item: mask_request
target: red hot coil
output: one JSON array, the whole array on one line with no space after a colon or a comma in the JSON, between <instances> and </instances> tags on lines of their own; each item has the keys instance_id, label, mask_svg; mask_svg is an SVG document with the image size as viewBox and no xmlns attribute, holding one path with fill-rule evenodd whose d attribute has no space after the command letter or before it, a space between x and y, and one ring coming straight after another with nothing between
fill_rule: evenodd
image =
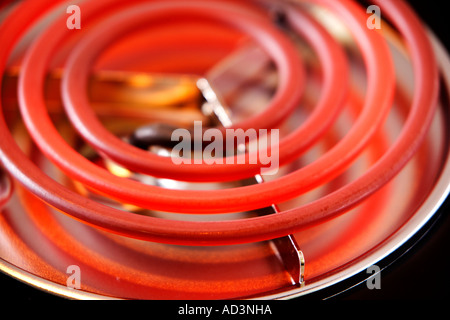
<instances>
[{"instance_id":1,"label":"red hot coil","mask_svg":"<svg viewBox=\"0 0 450 320\"><path fill-rule=\"evenodd\" d=\"M119 202L145 209L178 214L218 215L219 221L191 221L161 218L135 214L95 201L54 180L25 155L11 134L3 115L0 124L0 144L2 164L11 176L43 202L78 220L111 233L137 239L168 244L207 246L239 244L264 241L291 235L342 215L361 204L375 205L378 192L400 173L421 147L435 115L439 89L439 73L434 51L421 22L403 1L374 1L402 36L412 62L415 83L410 108L403 127L395 142L387 149L380 134L398 93L394 61L388 43L381 32L367 28L367 14L361 6L351 1L316 0L312 1L193 1L99 1L82 3L83 28L75 32L62 27L68 16L62 15L48 23L24 52L17 89L21 115L30 136L41 152L67 176L88 189ZM175 165L170 159L138 148L117 137L102 124L88 97L89 80L102 53L108 51L111 62L139 54L132 47L115 54L108 50L116 41L145 28L170 28L170 24L186 23L210 24L233 35L227 50L236 45L234 39L243 38L254 42L274 64L278 77L277 88L265 109L233 124L231 128L278 128L296 116L295 110L308 98L308 82L306 61L291 35L300 38L318 58L321 90L307 118L279 141L280 167L292 165L328 135L346 106L359 105L356 119L348 132L317 159L290 172L259 184L209 190L170 189L118 176L88 159L62 137L49 114L45 95L46 77L56 60L63 60L60 93L68 120L86 143L100 155L139 175L197 183L222 183L255 177L263 164L210 164ZM1 24L0 35L3 48L0 57L2 72L6 72L8 60L24 34L36 23L64 1L55 1L50 7L46 1L25 1L17 5ZM365 96L360 101L350 84L350 63L343 48L313 16L305 3L324 8L344 22L355 42L355 47L360 53L366 76ZM277 213L241 219L220 220L220 215L256 210L288 202L339 178L369 148L375 148L376 159L369 169L354 180L311 202L281 210ZM284 17L284 26L278 29L273 22L274 11ZM193 33L188 40L196 43L201 36ZM177 43L171 43L168 49L177 50ZM179 63L169 57L167 65ZM287 26L292 34L283 31Z\"/></svg>"}]
</instances>

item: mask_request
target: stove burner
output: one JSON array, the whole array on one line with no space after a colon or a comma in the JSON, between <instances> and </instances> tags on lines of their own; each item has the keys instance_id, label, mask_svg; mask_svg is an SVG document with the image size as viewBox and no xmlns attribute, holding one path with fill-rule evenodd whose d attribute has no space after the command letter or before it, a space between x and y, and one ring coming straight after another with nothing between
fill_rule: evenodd
<instances>
[{"instance_id":1,"label":"stove burner","mask_svg":"<svg viewBox=\"0 0 450 320\"><path fill-rule=\"evenodd\" d=\"M369 24L373 12L353 1L315 0L308 1L230 0L161 1L119 0L84 1L80 5L81 28L67 28L66 1L49 2L36 0L9 6L0 23L0 65L3 75L0 126L0 157L4 170L0 171L0 201L5 229L11 227L12 243L24 243L35 264L19 267L39 275L46 269L53 283L64 284L64 267L72 258L95 279L83 289L100 295L139 298L180 297L184 291L201 298L210 295L216 298L260 296L279 291L302 290L351 261L357 261L414 219L442 176L447 149L446 122L441 110L446 108L439 76L445 77L438 47L409 6L402 1L373 1L383 17L382 24ZM253 162L252 140L239 144L224 164L203 161L178 165L171 155L173 132L180 127L191 131L196 120L218 132L275 129L281 131L277 151L279 170L275 175L261 174L262 160ZM211 272L201 273L211 263L226 275L226 270L215 259L222 261L234 261L245 277L253 267L259 281L244 280L234 271L219 280ZM30 243L23 230L31 230L60 253L51 261L41 261L42 250ZM161 278L172 278L184 260L192 274L178 287L165 287ZM126 278L123 291L99 284L100 277ZM211 289L211 284L195 288L204 278L219 281L224 286ZM114 253L124 257L124 270L117 261ZM142 256L152 262L152 267L138 262ZM17 261L0 250L2 260ZM89 259L80 257L87 247ZM100 262L96 267L89 258L93 257Z\"/></svg>"}]
</instances>

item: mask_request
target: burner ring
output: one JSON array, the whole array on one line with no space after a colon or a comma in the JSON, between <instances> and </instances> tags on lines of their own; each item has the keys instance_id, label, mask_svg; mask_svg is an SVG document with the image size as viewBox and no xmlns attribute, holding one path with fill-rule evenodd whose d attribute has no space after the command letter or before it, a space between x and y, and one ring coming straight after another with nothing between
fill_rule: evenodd
<instances>
[{"instance_id":1,"label":"burner ring","mask_svg":"<svg viewBox=\"0 0 450 320\"><path fill-rule=\"evenodd\" d=\"M364 177L325 198L300 208L286 211L276 215L254 218L243 221L225 221L218 223L199 222L193 223L165 221L143 217L124 217L123 213L88 201L62 188L38 172L33 172L36 168L28 161L22 159L20 152L13 142L9 133L4 133L6 126L2 118L1 135L6 137L1 143L2 149L1 160L14 176L47 202L65 212L88 222L113 231L140 238L177 243L216 244L264 240L290 233L312 223L331 218L359 202L381 186L398 172L414 153L424 136L434 110L430 105L434 105L437 97L437 72L433 54L423 29L407 7L402 4L380 4L381 7L394 12L401 18L397 26L402 31L409 43L415 64L417 78L416 93L411 115L397 144ZM362 22L354 20L355 8L345 2L344 5L325 2L356 25ZM257 188L273 193L277 190L268 183ZM222 206L230 206L230 192L223 201ZM6 47L11 48L11 37L4 37L8 39ZM2 54L2 66L8 57Z\"/></svg>"}]
</instances>

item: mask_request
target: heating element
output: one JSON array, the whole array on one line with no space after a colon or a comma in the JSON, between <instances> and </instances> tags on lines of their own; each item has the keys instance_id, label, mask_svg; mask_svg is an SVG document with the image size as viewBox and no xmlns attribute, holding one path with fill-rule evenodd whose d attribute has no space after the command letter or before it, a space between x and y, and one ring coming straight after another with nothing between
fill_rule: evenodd
<instances>
[{"instance_id":1,"label":"heating element","mask_svg":"<svg viewBox=\"0 0 450 320\"><path fill-rule=\"evenodd\" d=\"M101 0L76 2L6 1L0 8L0 67L2 71L0 134L0 268L4 273L53 294L76 299L289 299L320 291L369 268L404 244L430 220L449 193L448 124L450 65L445 49L406 2L378 0L369 3L346 0L206 0L184 1Z\"/></svg>"}]
</instances>

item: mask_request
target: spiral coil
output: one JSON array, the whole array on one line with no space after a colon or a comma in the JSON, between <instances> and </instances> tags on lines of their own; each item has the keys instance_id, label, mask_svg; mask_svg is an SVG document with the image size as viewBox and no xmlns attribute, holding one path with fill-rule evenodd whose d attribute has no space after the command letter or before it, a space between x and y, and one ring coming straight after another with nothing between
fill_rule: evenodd
<instances>
[{"instance_id":1,"label":"spiral coil","mask_svg":"<svg viewBox=\"0 0 450 320\"><path fill-rule=\"evenodd\" d=\"M371 229L371 213L382 209L387 202L390 185L414 160L423 166L440 161L423 156L432 146L428 140L439 108L440 70L433 45L421 21L404 1L374 1L390 24L384 21L381 29L368 28L368 14L362 5L348 0L274 1L182 1L100 0L81 2L80 7L82 25L80 29L68 29L66 1L24 1L12 6L0 25L0 67L4 75L0 143L0 157L3 168L0 204L6 208L12 195L9 179L13 179L29 206L37 201L89 226L128 238L166 244L208 246L254 243L300 233L353 213L355 208L367 208L361 219ZM263 164L233 161L217 164L199 163L178 165L166 154L130 143L130 137L146 124L168 123L174 127L190 127L194 121L200 121L223 132L227 129L279 129L281 133L278 148L280 171L259 183L247 183L260 172ZM202 96L197 79L207 79L232 111L230 126L222 126L201 110ZM414 190L416 197L408 208L418 207L440 173L437 165L417 174L422 182ZM397 69L398 52L393 53L393 44L409 59L413 82L407 86ZM385 129L396 115L402 127L394 134ZM236 59L223 60L226 56L241 59L248 69L254 67L256 76L240 65L233 69ZM276 204L280 211L272 214L251 214ZM159 94L148 90L158 86L180 89ZM327 25L327 19L342 21L334 31ZM148 91L141 97L137 94L142 87ZM258 94L246 96L256 86Z\"/></svg>"}]
</instances>

